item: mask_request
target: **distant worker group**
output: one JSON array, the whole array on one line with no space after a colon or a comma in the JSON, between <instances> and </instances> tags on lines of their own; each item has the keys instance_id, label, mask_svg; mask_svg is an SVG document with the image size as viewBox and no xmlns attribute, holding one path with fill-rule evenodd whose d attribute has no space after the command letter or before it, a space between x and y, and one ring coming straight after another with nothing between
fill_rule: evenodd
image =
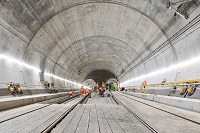
<instances>
[{"instance_id":1,"label":"distant worker group","mask_svg":"<svg viewBox=\"0 0 200 133\"><path fill-rule=\"evenodd\" d=\"M52 92L57 93L58 91L58 90L54 88L54 83L52 82L48 83L50 82L45 81L44 86L47 90L48 88L48 93L54 93Z\"/></svg>"},{"instance_id":2,"label":"distant worker group","mask_svg":"<svg viewBox=\"0 0 200 133\"><path fill-rule=\"evenodd\" d=\"M84 86L81 86L80 91L80 95L82 96L89 95L90 98L91 96L91 91L88 89L85 90L83 87Z\"/></svg>"}]
</instances>

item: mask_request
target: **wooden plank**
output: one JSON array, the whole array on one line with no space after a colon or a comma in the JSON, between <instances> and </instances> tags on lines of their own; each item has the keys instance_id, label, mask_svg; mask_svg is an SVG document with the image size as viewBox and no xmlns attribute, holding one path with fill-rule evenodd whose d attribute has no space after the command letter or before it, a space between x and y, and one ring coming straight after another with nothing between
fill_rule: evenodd
<instances>
[{"instance_id":1,"label":"wooden plank","mask_svg":"<svg viewBox=\"0 0 200 133\"><path fill-rule=\"evenodd\" d=\"M96 109L96 105L91 105L92 109L91 107L91 112L89 113L90 119L89 117L88 129L88 133L95 133L93 132L98 133L99 131L99 125L97 115Z\"/></svg>"},{"instance_id":2,"label":"wooden plank","mask_svg":"<svg viewBox=\"0 0 200 133\"><path fill-rule=\"evenodd\" d=\"M131 110L135 113L146 122L151 126L155 128L158 132L192 132L192 133L200 131L200 126L199 126L196 124L189 121L185 120L181 118L162 111L140 103L132 100L128 98L120 96L121 95L116 95L125 105L129 107L130 111ZM182 128L183 126L183 122L184 124L184 128Z\"/></svg>"},{"instance_id":3,"label":"wooden plank","mask_svg":"<svg viewBox=\"0 0 200 133\"><path fill-rule=\"evenodd\" d=\"M53 113L49 115L42 119L42 121L40 121L33 125L28 126L24 129L20 131L21 133L32 132L40 132L42 131L57 119L72 106L70 105L59 105L60 107Z\"/></svg>"},{"instance_id":4,"label":"wooden plank","mask_svg":"<svg viewBox=\"0 0 200 133\"><path fill-rule=\"evenodd\" d=\"M26 113L36 110L40 108L42 108L46 106L48 106L48 104L36 104L32 105L29 105L25 107L18 108L13 110L9 110L7 111L1 112L0 122L2 122L2 121L10 119L17 116L22 115L25 113Z\"/></svg>"},{"instance_id":5,"label":"wooden plank","mask_svg":"<svg viewBox=\"0 0 200 133\"><path fill-rule=\"evenodd\" d=\"M124 121L128 122L126 123L130 125L134 132L139 132L139 133L141 132L150 133L150 130L147 128L137 119L126 109L122 106L113 106L109 105L115 110L115 114L116 112L120 117L124 119Z\"/></svg>"},{"instance_id":6,"label":"wooden plank","mask_svg":"<svg viewBox=\"0 0 200 133\"><path fill-rule=\"evenodd\" d=\"M17 118L11 120L0 124L0 129L3 128L4 128L4 126L8 127L9 129L9 126L7 125L9 122L9 125L16 124L13 122L19 122L20 125L20 122L26 122L27 120L32 118L33 116L34 118L37 112L41 112L45 109L40 109L42 110L37 110L36 112L27 114ZM49 106L45 108L49 111L49 109L52 107Z\"/></svg>"},{"instance_id":7,"label":"wooden plank","mask_svg":"<svg viewBox=\"0 0 200 133\"><path fill-rule=\"evenodd\" d=\"M17 108L4 111L3 110L0 114L0 122L6 115L6 117L11 116L12 117L14 113L14 116L27 112L31 110L35 110L34 109L42 107L47 105L49 104L32 104L30 105L29 105Z\"/></svg>"},{"instance_id":8,"label":"wooden plank","mask_svg":"<svg viewBox=\"0 0 200 133\"><path fill-rule=\"evenodd\" d=\"M112 133L112 131L109 125L108 121L105 116L100 106L98 105L95 107L97 108L97 112L99 124L99 129L101 133Z\"/></svg>"},{"instance_id":9,"label":"wooden plank","mask_svg":"<svg viewBox=\"0 0 200 133\"><path fill-rule=\"evenodd\" d=\"M75 132L77 128L81 118L85 109L86 105L83 104L82 106L77 112L68 125L66 125L66 127L64 131L64 133L70 133Z\"/></svg>"},{"instance_id":10,"label":"wooden plank","mask_svg":"<svg viewBox=\"0 0 200 133\"><path fill-rule=\"evenodd\" d=\"M53 111L52 111L45 115L38 117L36 118L38 119L34 119L28 122L32 123L28 125L22 129L17 131L18 132L24 132L22 133L30 132L36 128L41 125L46 121L56 114L63 110L65 108L59 105L54 105L57 107L51 107L54 108L58 108L56 109Z\"/></svg>"},{"instance_id":11,"label":"wooden plank","mask_svg":"<svg viewBox=\"0 0 200 133\"><path fill-rule=\"evenodd\" d=\"M104 106L106 107L106 108L114 118L116 121L120 126L125 133L129 133L133 132L133 130L130 125L128 125L126 121L123 119L125 118L123 118L119 115L117 114L115 110L119 110L121 108L118 108L120 105L116 105L114 106L119 106L115 109L114 109L109 105L108 104Z\"/></svg>"},{"instance_id":12,"label":"wooden plank","mask_svg":"<svg viewBox=\"0 0 200 133\"><path fill-rule=\"evenodd\" d=\"M21 117L15 118L17 119L12 119L12 120L1 124L1 126L0 130L4 131L9 132L19 131L25 128L30 125L35 125L33 124L37 123L42 120L50 114L55 113L55 111L59 109L59 107L55 105L51 105L44 109L39 110L29 114L25 115L24 115ZM15 124L18 123L17 125ZM13 126L14 125L16 126Z\"/></svg>"},{"instance_id":13,"label":"wooden plank","mask_svg":"<svg viewBox=\"0 0 200 133\"><path fill-rule=\"evenodd\" d=\"M84 111L83 115L75 132L76 133L86 133L88 130L89 122L90 116L89 118L90 114L89 116L91 109L91 108L90 104L86 104L88 105L85 105L86 107Z\"/></svg>"},{"instance_id":14,"label":"wooden plank","mask_svg":"<svg viewBox=\"0 0 200 133\"><path fill-rule=\"evenodd\" d=\"M102 105L101 108L106 118L113 133L124 133L124 132L119 124L115 119L104 105Z\"/></svg>"},{"instance_id":15,"label":"wooden plank","mask_svg":"<svg viewBox=\"0 0 200 133\"><path fill-rule=\"evenodd\" d=\"M83 105L76 105L78 106L71 111L73 112L70 112L57 126L50 132L55 133L59 133L64 131L66 127L71 121L82 106Z\"/></svg>"}]
</instances>

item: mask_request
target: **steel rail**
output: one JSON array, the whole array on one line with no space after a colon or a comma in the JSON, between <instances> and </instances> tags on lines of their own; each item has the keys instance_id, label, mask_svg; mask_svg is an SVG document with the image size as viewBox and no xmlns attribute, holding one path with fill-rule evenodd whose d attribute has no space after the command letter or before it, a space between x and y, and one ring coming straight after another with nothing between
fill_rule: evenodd
<instances>
[{"instance_id":1,"label":"steel rail","mask_svg":"<svg viewBox=\"0 0 200 133\"><path fill-rule=\"evenodd\" d=\"M72 111L77 105L83 103L86 99L88 96L87 94L86 96L82 98L79 102L75 104L66 111L57 119L46 128L42 131L40 132L43 133L48 133L52 131L56 126L57 125Z\"/></svg>"},{"instance_id":2,"label":"steel rail","mask_svg":"<svg viewBox=\"0 0 200 133\"><path fill-rule=\"evenodd\" d=\"M151 105L140 101L134 99L126 96L127 95L122 95L124 96L135 101L143 104L149 106L153 108L167 113L175 116L183 119L191 122L196 124L200 125L200 122L198 122L188 118L182 116L171 112L165 110ZM118 93L121 95L123 94ZM130 96L131 96L131 95L130 94Z\"/></svg>"},{"instance_id":3,"label":"steel rail","mask_svg":"<svg viewBox=\"0 0 200 133\"><path fill-rule=\"evenodd\" d=\"M158 133L158 131L149 124L146 122L140 117L130 109L118 99L114 96L112 94L112 97L116 102L117 103L123 106L137 119L145 126L153 133Z\"/></svg>"},{"instance_id":4,"label":"steel rail","mask_svg":"<svg viewBox=\"0 0 200 133\"><path fill-rule=\"evenodd\" d=\"M35 111L39 110L48 106L51 106L49 105L45 105L47 106L40 107L27 112L21 114L16 116L14 116L10 118L6 119L2 121L0 121L0 124L13 119L24 115Z\"/></svg>"},{"instance_id":5,"label":"steel rail","mask_svg":"<svg viewBox=\"0 0 200 133\"><path fill-rule=\"evenodd\" d=\"M14 116L4 120L0 121L0 124L5 122L19 117L30 113L41 109L47 107L51 105L51 104L46 103L49 105L45 105L45 106L34 109L21 114ZM71 97L64 102L68 101L67 102L70 100L72 100L79 96L80 95L76 95L72 97ZM57 100L56 103L61 104L59 102L61 101ZM43 102L46 102L44 101L40 102L38 102L39 104ZM52 98L54 99L49 99L51 100L56 99L58 98ZM49 100L46 100L47 103ZM60 98L62 98L61 96Z\"/></svg>"}]
</instances>

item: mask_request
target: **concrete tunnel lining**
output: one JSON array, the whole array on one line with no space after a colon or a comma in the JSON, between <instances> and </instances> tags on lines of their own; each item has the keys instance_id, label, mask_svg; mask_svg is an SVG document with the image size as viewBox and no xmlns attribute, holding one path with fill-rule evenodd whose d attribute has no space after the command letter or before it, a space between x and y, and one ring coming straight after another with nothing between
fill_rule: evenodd
<instances>
[{"instance_id":1,"label":"concrete tunnel lining","mask_svg":"<svg viewBox=\"0 0 200 133\"><path fill-rule=\"evenodd\" d=\"M107 83L106 82L106 81L112 78L115 78L115 75L109 71L105 70L96 70L91 72L90 72L84 80L85 81L87 79L93 79L96 83L101 84L101 82Z\"/></svg>"},{"instance_id":2,"label":"concrete tunnel lining","mask_svg":"<svg viewBox=\"0 0 200 133\"><path fill-rule=\"evenodd\" d=\"M20 38L19 36L22 36L29 40L29 47L28 44L24 53L24 59L23 57L24 62L28 61L28 63L32 61L35 63L33 64L39 64L41 67L41 63L43 59L48 58L47 61L48 59L52 63L48 64L49 61L46 63L42 64L44 69L42 70L46 70L51 71L56 74L62 73L69 74L66 76L71 78L69 79L74 79L78 80L80 78L76 73L72 75L70 73L71 69L67 70L63 65L64 64L60 64L59 59L61 58L62 54L55 56L58 53L63 53L63 49L58 44L62 42L58 41L61 38L55 38L56 42L51 43L51 39L47 40L52 37L54 37L54 33L50 33L45 36L41 33L44 31L45 27L49 27L47 26L53 27L60 26L55 24L58 24L53 22L55 18L59 18L62 13L68 12L69 15L70 13L69 11L78 10L76 9L80 7L79 12L83 10L87 9L87 7L95 6L95 4L99 8L98 10L102 8L102 9L106 7L112 12L111 9L115 11L111 8L118 7L118 11L122 11L124 12L120 14L122 15L113 16L113 21L117 21L117 20L122 18L128 15L136 13L136 12L140 14L139 21L136 21L136 23L144 23L146 18L146 23L148 23L148 25L146 28L150 31L145 34L142 34L138 31L134 31L139 34L137 35L133 34L132 38L130 35L130 38L134 39L139 40L139 44L141 45L140 48L136 49L131 45L133 45L128 38L120 37L119 38L118 34L115 36L111 36L109 37L115 38L130 45L130 48L134 48L133 51L139 51L140 57L136 59L141 60L145 57L146 53L141 53L140 51L143 51L148 46L146 42L140 40L142 38L139 36L144 35L150 35L150 32L151 34L153 28L157 28L159 30L154 31L155 35L156 38L156 34L161 33L162 39L157 42L156 46L162 42L167 40L168 39L167 35L164 31L166 23L162 22L160 18L164 19L171 19L172 17L165 18L165 16L159 17L156 16L156 12L152 10L148 10L150 11L150 13L146 13L149 11L142 8L137 8L139 7L138 5L144 2L147 6L150 5L154 8L154 6L157 7L155 6L159 7L154 9L160 10L158 9L163 9L161 13L159 14L166 12L168 16L173 13L172 12L164 9L163 7L164 3L158 1L158 3L146 3L143 1L137 5L137 4L133 6L133 2L124 3L116 1L89 1L77 2L76 0L75 4L72 0L70 5L67 1L65 4L68 3L68 5L66 6L58 7L55 12L53 10L52 12L54 6L55 8L59 2L58 0L56 4L54 1L49 2L54 5L52 6L46 6L51 8L47 9L52 11L48 14L47 15L45 11L42 21L40 21L40 24L38 28L36 28L30 29L33 31L32 34L33 35L29 34L30 36L23 35L23 33L18 32L17 36ZM34 46L34 40L39 38L36 37L47 39L46 40L46 44L48 48L53 49L54 44L57 50L47 53L44 51L46 50L42 51L38 46L38 48ZM34 50L38 51L37 56L38 59L40 58L41 61L34 61L32 60L37 60L37 59L32 59L36 57L35 55L33 58L27 57L29 58L26 57L29 52L30 49L34 49ZM90 38L89 34L85 37L85 33L89 33L90 30L91 29L84 29L83 31L83 27L80 23L80 27L79 29L83 34L82 38L74 42L76 42L80 40L84 40L85 42L85 38ZM113 67L115 72L123 69L125 69L130 66L127 64L135 64L135 59L132 59L132 61L125 63L128 65L121 68ZM77 67L78 70L78 68L77 63L72 63L71 63L67 66L71 68ZM129 22L125 23L125 21L121 21L118 23L122 26L130 24ZM155 46L153 46L144 52L150 53L151 51L155 49ZM86 46L82 47L86 49L86 52L84 52L80 55L84 55L87 54L87 50L88 51ZM74 44L69 42L68 47L73 48L72 44ZM75 62L77 57L77 61L81 56L78 56L73 58ZM13 29L10 29L5 26L3 27L6 28L12 33ZM97 27L97 31L99 32L99 35L101 35L101 31ZM110 66L106 63L104 69ZM42 49L46 45L41 44L40 43ZM125 48L124 53L125 53L129 54ZM83 19L87 19L86 14ZM67 40L66 36L64 36L64 40ZM73 27L71 27L71 28L75 27L70 24L68 25ZM72 52L74 53L78 52L76 50ZM47 29L46 28L46 32L51 30ZM94 21L99 20L97 19L91 20ZM103 26L103 22L99 24ZM136 25L137 28L139 28L137 26L142 26L140 25ZM100 21L103 18L99 18ZM48 67L50 65L54 67ZM71 13L73 17L73 15L75 14ZM60 31L62 35L63 32ZM80 67L81 65L83 63L80 63ZM144 18L144 20L140 20ZM120 62L124 60L122 58L122 60ZM34 5L35 4L31 5L34 6ZM105 28L102 29L105 30ZM173 51L172 53L174 55ZM87 64L87 63L88 62L84 63ZM43 6L41 9L42 10ZM141 30L143 29L138 29ZM40 41L43 42L45 41ZM65 56L67 55L62 55Z\"/></svg>"},{"instance_id":3,"label":"concrete tunnel lining","mask_svg":"<svg viewBox=\"0 0 200 133\"><path fill-rule=\"evenodd\" d=\"M122 44L119 45L123 48L120 48L118 51L118 49L114 47L117 46L115 43L109 44L106 45L110 47L105 47L105 45L100 42L94 42L94 44L87 44L90 45L86 48L88 49L87 53L84 53L80 55L71 62L73 63L66 65L68 66L67 70L67 72L69 68L74 68L73 67L73 66L71 67L71 64L72 66L74 62L78 62L75 60L77 60L81 63L80 65L86 61L90 60L93 58L85 59L81 59L81 61L79 61L82 56L84 57L85 56L89 56L87 55L91 52L96 52L94 53L100 52L98 53L104 52L102 53L106 52L104 55L104 56L107 55L106 53L110 53L112 55L117 57L115 58L121 58L121 60L116 62L119 62L117 63L121 62L123 65L123 62L127 62L125 63L128 64L128 60L132 59L131 58L131 54L130 56L129 53L125 52L126 53L122 53L121 50L124 48L122 46L125 45L125 46L128 44L124 44L124 42L121 42ZM97 37L99 36L95 37L97 36L94 37L90 37L86 39L84 39L85 42L91 41L90 39L92 38L92 40L99 40L99 39L106 43L111 43L103 39L106 38L106 39L111 37L108 37L103 36ZM112 62L113 59L111 60L110 59L113 57L107 56L104 58L109 60ZM65 50L64 50L60 56L60 57L56 62L57 64L58 62L61 57L61 56L69 47ZM112 51L113 48L116 51ZM64 61L62 65L64 65L65 62ZM96 46L94 49L93 46ZM63 54L62 58L64 56ZM83 40L79 40L82 41L83 41ZM115 42L117 42L116 40ZM78 43L77 41L76 43ZM104 46L101 46L102 45ZM102 47L104 48L101 48ZM119 67L120 69L120 66Z\"/></svg>"},{"instance_id":4,"label":"concrete tunnel lining","mask_svg":"<svg viewBox=\"0 0 200 133\"><path fill-rule=\"evenodd\" d=\"M200 0L192 0L184 1L170 0L166 2L166 0L0 0L0 7L0 111L6 111L2 112L0 122L2 132L96 132L167 132L199 132L200 126L200 82ZM104 86L102 82L109 83L115 83ZM19 123L13 127L12 123Z\"/></svg>"}]
</instances>

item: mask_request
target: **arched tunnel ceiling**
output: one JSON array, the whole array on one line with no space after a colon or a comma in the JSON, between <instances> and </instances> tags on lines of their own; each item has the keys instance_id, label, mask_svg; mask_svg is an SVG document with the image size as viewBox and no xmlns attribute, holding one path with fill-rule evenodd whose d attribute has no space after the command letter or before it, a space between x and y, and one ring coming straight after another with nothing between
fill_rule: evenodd
<instances>
[{"instance_id":1,"label":"arched tunnel ceiling","mask_svg":"<svg viewBox=\"0 0 200 133\"><path fill-rule=\"evenodd\" d=\"M73 0L39 0L35 1L29 0L25 1L15 0L3 0L0 5L1 17L8 24L7 29L15 33L20 38L27 42L28 44L24 52L24 60L28 57L29 53L28 52L29 48L33 48L50 60L55 63L53 72L56 65L62 66L65 71L79 78L83 81L86 76L92 71L100 69L108 70L118 77L123 70L127 69L129 65L134 63L134 61L141 57L145 50L150 52L154 49L153 45L159 38L163 37L167 40L164 30L167 26L167 22L173 17L172 12L166 9L165 0L126 0L122 2L119 0L110 0L106 1L102 0L93 1Z\"/></svg>"},{"instance_id":2,"label":"arched tunnel ceiling","mask_svg":"<svg viewBox=\"0 0 200 133\"><path fill-rule=\"evenodd\" d=\"M112 78L115 78L115 75L109 71L105 70L96 70L91 72L86 76L85 80L88 79L92 79L97 83L101 84L101 82L105 82L104 83L108 80Z\"/></svg>"}]
</instances>

